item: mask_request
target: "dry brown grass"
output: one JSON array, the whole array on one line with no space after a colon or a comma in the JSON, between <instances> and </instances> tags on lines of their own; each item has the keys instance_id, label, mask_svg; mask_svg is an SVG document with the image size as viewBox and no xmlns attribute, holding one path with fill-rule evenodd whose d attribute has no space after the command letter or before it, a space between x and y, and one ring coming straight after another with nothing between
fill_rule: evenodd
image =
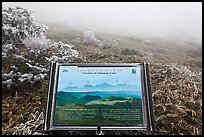
<instances>
[{"instance_id":1,"label":"dry brown grass","mask_svg":"<svg viewBox=\"0 0 204 137\"><path fill-rule=\"evenodd\" d=\"M202 78L202 68L198 67L201 63L202 59L200 56L192 57L185 53L185 49L178 51L180 48L169 49L169 46L165 47L161 50L150 48L139 40L135 39L122 37L117 37L119 42L112 43L114 36L108 38L100 34L100 39L103 39L106 44L102 47L98 47L95 45L88 45L78 44L73 42L78 34L76 31L71 37L63 33L59 35L53 35L52 38L65 42L75 44L76 48L79 52L79 58L73 62L84 63L123 63L148 62L151 64L151 77L154 106L155 111L156 129L155 133L151 133L158 135L164 134L171 135L173 134L178 135L191 135L200 134L202 126ZM48 87L48 81L45 79L41 89L34 92L29 90L21 91L21 89L16 89L17 93L15 96L11 96L3 97L2 106L2 130L3 134L17 134L16 129L18 127L22 129L21 123L25 124L27 122L35 117L37 117L45 110ZM105 134L116 135L130 135L149 134L148 132L138 131L104 131ZM68 131L66 132L61 132L60 134L76 135L95 134L95 132L87 131ZM134 49L143 54L140 55L122 55L121 53L124 48ZM38 130L42 132L42 123L38 126ZM162 48L161 45L156 45L157 48ZM30 128L33 134L35 132L33 128ZM197 63L195 59L201 59L197 61ZM187 57L189 60L185 61ZM144 48L141 48L143 44Z\"/></svg>"}]
</instances>

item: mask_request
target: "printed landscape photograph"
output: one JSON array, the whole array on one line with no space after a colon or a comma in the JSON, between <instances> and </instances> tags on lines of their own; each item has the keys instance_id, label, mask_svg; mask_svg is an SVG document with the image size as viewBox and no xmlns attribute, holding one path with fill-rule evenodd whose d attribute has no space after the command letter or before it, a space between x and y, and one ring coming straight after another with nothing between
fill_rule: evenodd
<instances>
[{"instance_id":1,"label":"printed landscape photograph","mask_svg":"<svg viewBox=\"0 0 204 137\"><path fill-rule=\"evenodd\" d=\"M54 118L54 125L91 125L122 126L136 126L143 127L144 123L142 97L141 74L141 65L135 65L135 67L88 67L66 66L59 66L59 70L57 86L56 103L55 113Z\"/></svg>"}]
</instances>

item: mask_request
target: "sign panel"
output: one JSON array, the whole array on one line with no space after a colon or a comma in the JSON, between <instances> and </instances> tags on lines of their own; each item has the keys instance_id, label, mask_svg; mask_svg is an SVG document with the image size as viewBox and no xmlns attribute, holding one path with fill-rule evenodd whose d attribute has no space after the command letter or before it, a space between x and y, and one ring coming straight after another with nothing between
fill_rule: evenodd
<instances>
[{"instance_id":1,"label":"sign panel","mask_svg":"<svg viewBox=\"0 0 204 137\"><path fill-rule=\"evenodd\" d=\"M153 127L153 114L151 98L150 84L149 86L148 64L144 63L124 64L57 64L53 63L51 67L50 84L49 90L45 124L45 130L64 130L75 129L96 130L97 126L99 126L103 129L109 130L118 129L123 129L151 130Z\"/></svg>"}]
</instances>

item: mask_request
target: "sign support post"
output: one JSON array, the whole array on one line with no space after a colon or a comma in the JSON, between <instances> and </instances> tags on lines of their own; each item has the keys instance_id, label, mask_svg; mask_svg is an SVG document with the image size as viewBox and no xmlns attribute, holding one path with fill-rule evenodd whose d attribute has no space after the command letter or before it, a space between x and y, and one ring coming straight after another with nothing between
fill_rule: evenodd
<instances>
[{"instance_id":1,"label":"sign support post","mask_svg":"<svg viewBox=\"0 0 204 137\"><path fill-rule=\"evenodd\" d=\"M96 136L97 135L104 135L104 134L101 130L101 126L97 126Z\"/></svg>"}]
</instances>

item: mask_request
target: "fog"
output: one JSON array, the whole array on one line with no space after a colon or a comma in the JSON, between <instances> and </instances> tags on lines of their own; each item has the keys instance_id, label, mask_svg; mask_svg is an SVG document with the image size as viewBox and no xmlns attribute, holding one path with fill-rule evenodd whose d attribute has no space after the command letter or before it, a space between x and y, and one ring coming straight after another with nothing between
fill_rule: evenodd
<instances>
[{"instance_id":1,"label":"fog","mask_svg":"<svg viewBox=\"0 0 204 137\"><path fill-rule=\"evenodd\" d=\"M100 31L105 31L123 34L135 35L149 35L165 37L171 37L189 39L199 42L203 41L202 40L202 2L196 2L192 3L188 2L180 2L182 3L174 2L164 2L166 3L155 2L153 3L149 2L141 3L143 2L125 3L109 3L102 2L90 3L86 2L86 3L79 2L75 3L67 2L53 2L47 3L39 2L3 2L2 5L4 7L12 6L13 7L19 6L27 9L33 11L33 16L36 21L42 23L47 23L63 24L69 26L80 27L84 27Z\"/></svg>"}]
</instances>

